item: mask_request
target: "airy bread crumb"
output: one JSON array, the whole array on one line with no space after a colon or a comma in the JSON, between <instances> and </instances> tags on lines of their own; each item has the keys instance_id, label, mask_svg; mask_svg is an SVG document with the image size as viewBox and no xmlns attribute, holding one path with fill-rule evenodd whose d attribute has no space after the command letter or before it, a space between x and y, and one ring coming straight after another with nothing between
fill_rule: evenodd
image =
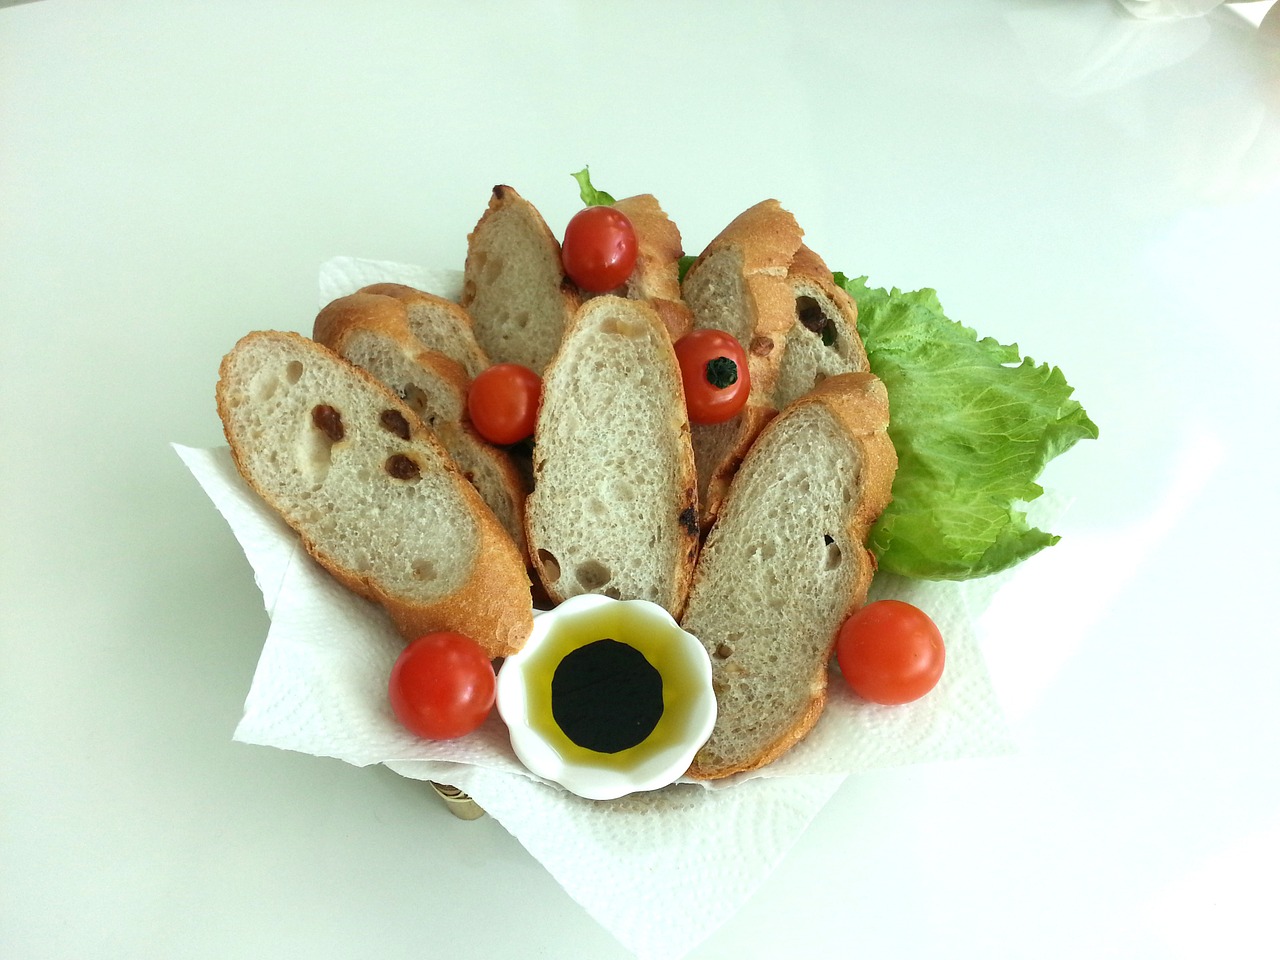
<instances>
[{"instance_id":1,"label":"airy bread crumb","mask_svg":"<svg viewBox=\"0 0 1280 960\"><path fill-rule=\"evenodd\" d=\"M681 379L670 340L654 309L643 303L608 295L588 300L578 312L553 363L546 372L535 440L534 489L527 502L527 533L535 566L550 596L558 601L589 591L623 599L646 599L660 604L675 616L683 607L697 543L696 498L691 447Z\"/></svg>"},{"instance_id":2,"label":"airy bread crumb","mask_svg":"<svg viewBox=\"0 0 1280 960\"><path fill-rule=\"evenodd\" d=\"M864 545L870 526L887 505L897 459L887 435L888 405L883 385L871 375L854 373L833 377L774 419L759 436L736 475L720 515L702 550L682 626L700 639L711 658L719 713L712 736L696 757L690 775L708 780L765 765L801 739L820 715L825 699L827 668L839 624L864 602L875 564Z\"/></svg>"},{"instance_id":3,"label":"airy bread crumb","mask_svg":"<svg viewBox=\"0 0 1280 960\"><path fill-rule=\"evenodd\" d=\"M300 534L304 547L345 586L385 607L406 640L432 630L456 630L474 638L492 656L504 656L519 649L533 627L529 583L519 551L475 490L461 477L447 453L412 409L366 372L298 334L268 331L247 334L223 360L217 387L218 410L240 475Z\"/></svg>"}]
</instances>

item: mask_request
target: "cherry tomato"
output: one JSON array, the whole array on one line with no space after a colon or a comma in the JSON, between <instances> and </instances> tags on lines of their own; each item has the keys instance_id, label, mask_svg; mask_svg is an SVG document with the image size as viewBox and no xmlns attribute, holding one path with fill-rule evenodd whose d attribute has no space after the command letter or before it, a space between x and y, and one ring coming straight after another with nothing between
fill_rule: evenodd
<instances>
[{"instance_id":1,"label":"cherry tomato","mask_svg":"<svg viewBox=\"0 0 1280 960\"><path fill-rule=\"evenodd\" d=\"M933 689L944 671L945 649L941 633L928 615L913 605L897 600L880 600L867 605L847 619L838 632L836 649L839 668L852 689L862 698L879 704L900 704L919 699Z\"/></svg>"},{"instance_id":2,"label":"cherry tomato","mask_svg":"<svg viewBox=\"0 0 1280 960\"><path fill-rule=\"evenodd\" d=\"M467 409L472 423L481 436L492 443L505 445L517 443L533 435L541 396L541 379L534 371L518 364L504 363L492 366L480 373L473 381L468 392Z\"/></svg>"},{"instance_id":3,"label":"cherry tomato","mask_svg":"<svg viewBox=\"0 0 1280 960\"><path fill-rule=\"evenodd\" d=\"M609 291L623 284L630 275L636 262L637 242L634 229L627 215L610 206L597 205L584 208L571 219L566 228L562 248L562 261L565 274L581 289L594 293Z\"/></svg>"},{"instance_id":4,"label":"cherry tomato","mask_svg":"<svg viewBox=\"0 0 1280 960\"><path fill-rule=\"evenodd\" d=\"M496 679L491 662L478 644L460 633L437 632L415 639L402 651L391 672L388 687L390 703L399 722L412 733L424 738L438 740L460 737L476 729L487 717L495 701Z\"/></svg>"},{"instance_id":5,"label":"cherry tomato","mask_svg":"<svg viewBox=\"0 0 1280 960\"><path fill-rule=\"evenodd\" d=\"M690 422L702 424L722 423L737 415L745 405L750 391L750 380L745 352L736 338L726 332L714 329L701 329L690 332L675 343L675 352L681 371Z\"/></svg>"}]
</instances>

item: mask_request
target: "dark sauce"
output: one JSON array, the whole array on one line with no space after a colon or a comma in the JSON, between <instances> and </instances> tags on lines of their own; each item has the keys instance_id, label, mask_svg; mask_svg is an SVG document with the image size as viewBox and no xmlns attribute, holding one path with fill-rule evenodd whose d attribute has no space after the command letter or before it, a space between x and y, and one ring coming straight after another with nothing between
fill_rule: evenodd
<instances>
[{"instance_id":1,"label":"dark sauce","mask_svg":"<svg viewBox=\"0 0 1280 960\"><path fill-rule=\"evenodd\" d=\"M611 638L603 638L578 647L563 657L555 669L551 684L551 707L554 722L575 745L601 753L612 754L634 747L646 740L658 725L663 713L663 677L641 651L630 645Z\"/></svg>"}]
</instances>

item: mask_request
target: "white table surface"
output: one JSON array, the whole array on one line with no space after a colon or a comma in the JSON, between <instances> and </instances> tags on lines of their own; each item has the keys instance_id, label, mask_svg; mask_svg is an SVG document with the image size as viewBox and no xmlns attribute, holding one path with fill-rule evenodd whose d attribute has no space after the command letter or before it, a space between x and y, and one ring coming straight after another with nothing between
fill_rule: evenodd
<instances>
[{"instance_id":1,"label":"white table surface","mask_svg":"<svg viewBox=\"0 0 1280 960\"><path fill-rule=\"evenodd\" d=\"M689 955L695 960L765 956L1151 958L1268 955L1280 848L1280 653L1273 611L1280 531L1275 504L1280 239L1280 50L1225 8L1196 21L1135 22L1107 2L644 4L642 14L611 3L165 3L44 1L0 9L0 599L0 955L9 958L494 957L623 958L627 955L495 821L457 821L420 785L386 772L231 742L268 621L243 554L167 443L220 444L212 397L217 360L246 330L311 328L319 263L336 254L456 267L493 183L512 183L560 230L579 203L569 173L588 163L605 190L657 193L695 252L737 212L767 195L782 200L832 267L904 288L935 286L951 316L1062 367L1102 434L1051 465L1045 483L1074 499L1056 547L1023 565L984 620L983 651L1020 751L1011 758L898 769L849 779L743 911Z\"/></svg>"}]
</instances>

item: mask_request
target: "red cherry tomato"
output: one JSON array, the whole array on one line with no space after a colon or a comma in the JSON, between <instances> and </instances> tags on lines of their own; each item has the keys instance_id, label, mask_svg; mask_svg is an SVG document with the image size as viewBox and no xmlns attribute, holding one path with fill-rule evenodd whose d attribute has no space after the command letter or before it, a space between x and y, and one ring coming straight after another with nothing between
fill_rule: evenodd
<instances>
[{"instance_id":1,"label":"red cherry tomato","mask_svg":"<svg viewBox=\"0 0 1280 960\"><path fill-rule=\"evenodd\" d=\"M492 443L505 445L517 443L533 435L541 396L541 378L533 371L518 364L504 363L492 366L480 373L473 381L468 392L467 409L472 423L481 436Z\"/></svg>"},{"instance_id":2,"label":"red cherry tomato","mask_svg":"<svg viewBox=\"0 0 1280 960\"><path fill-rule=\"evenodd\" d=\"M879 704L900 704L917 700L933 689L944 671L945 649L941 634L931 619L917 607L899 600L880 600L867 605L847 619L839 630L836 649L839 668L852 689L862 698Z\"/></svg>"},{"instance_id":3,"label":"red cherry tomato","mask_svg":"<svg viewBox=\"0 0 1280 960\"><path fill-rule=\"evenodd\" d=\"M404 727L419 737L438 740L460 737L475 730L488 716L495 700L496 680L491 662L478 644L464 635L451 632L436 632L414 640L402 651L391 672L388 687L389 698L394 714Z\"/></svg>"},{"instance_id":4,"label":"red cherry tomato","mask_svg":"<svg viewBox=\"0 0 1280 960\"><path fill-rule=\"evenodd\" d=\"M736 338L726 332L714 329L700 329L687 334L675 343L675 352L681 371L690 422L702 424L722 423L737 415L745 405L750 391L750 379L745 352Z\"/></svg>"},{"instance_id":5,"label":"red cherry tomato","mask_svg":"<svg viewBox=\"0 0 1280 960\"><path fill-rule=\"evenodd\" d=\"M584 208L571 219L566 228L562 248L562 263L566 275L583 290L594 293L606 292L623 284L630 275L636 262L637 242L634 229L627 215L610 206L597 205Z\"/></svg>"}]
</instances>

